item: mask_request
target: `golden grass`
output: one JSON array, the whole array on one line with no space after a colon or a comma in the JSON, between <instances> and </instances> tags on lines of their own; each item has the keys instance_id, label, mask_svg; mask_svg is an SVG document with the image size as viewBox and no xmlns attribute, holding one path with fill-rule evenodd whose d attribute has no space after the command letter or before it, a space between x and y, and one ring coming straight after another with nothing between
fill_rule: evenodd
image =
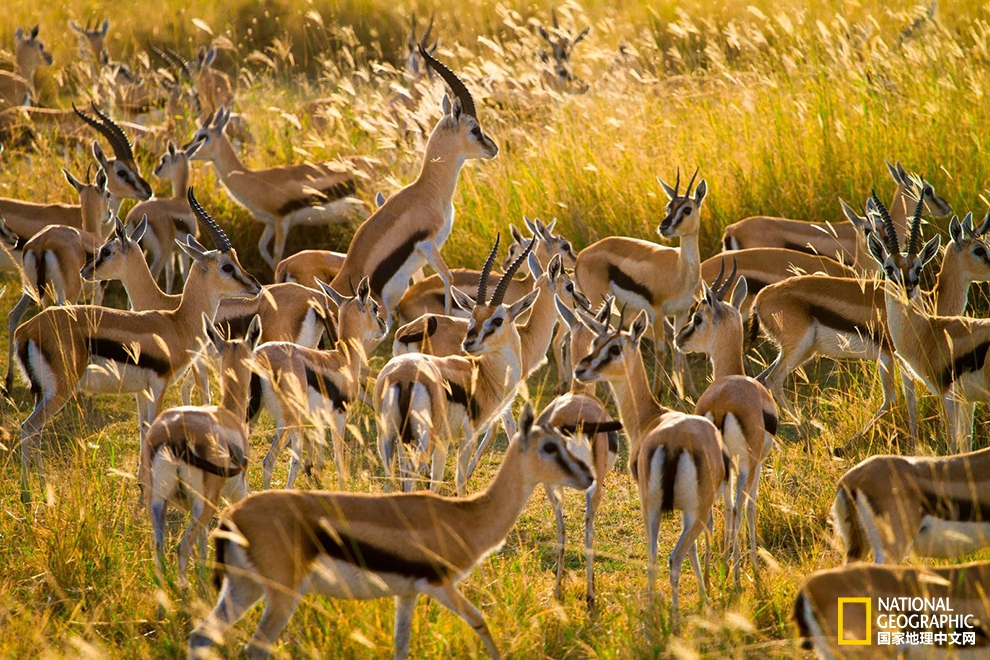
<instances>
[{"instance_id":1,"label":"golden grass","mask_svg":"<svg viewBox=\"0 0 990 660\"><path fill-rule=\"evenodd\" d=\"M558 228L580 247L615 233L654 240L666 201L654 179L700 168L710 187L703 214L702 252L714 253L724 225L752 214L777 214L814 220L839 219L836 197L858 202L875 186L885 197L891 188L883 159L898 160L929 178L956 210L982 212L981 193L988 179L985 130L990 30L988 6L971 0L943 4L937 21L903 37L902 32L922 10L876 2L726 2L718 9L699 1L566 4L559 8L565 25L596 27L575 53L575 72L593 87L584 96L553 92L540 86L533 19L547 20L549 4L509 3L453 12L437 3L417 4L421 20L436 5L442 57L452 62L479 97L481 121L503 149L496 161L466 166L455 201L458 221L444 252L451 266L477 265L494 235L522 217L559 218ZM599 610L589 617L583 600L582 498L569 493L567 575L563 602L553 600L553 523L543 498L535 496L505 545L466 581L466 591L485 613L500 648L511 657L792 657L788 618L794 593L804 574L841 562L825 520L837 479L854 461L889 448L888 438L901 432L903 414L882 424L852 459L834 461L826 448L844 442L881 402L873 368L824 362L791 387L817 451L806 455L788 426L767 467L759 507L759 529L766 556L763 590L757 590L747 570L743 595L734 599L721 561L713 566L713 608L672 637L664 601L651 608L645 598L645 547L635 488L622 469L608 476L597 528ZM64 411L46 435L51 501L26 508L18 502L18 426L32 405L21 387L3 411L0 441L0 656L181 657L190 625L213 603L214 593L204 581L184 603L174 588L155 593L148 521L137 503L135 414L131 397L81 397ZM144 3L139 9L76 1L53 5L7 2L0 38L8 45L17 26L38 23L57 64L39 80L44 102L65 106L77 96L56 87L58 79L84 93L68 74L77 45L65 22L112 12L111 54L130 62L148 38L189 52L214 37L222 48L218 67L238 77L237 109L247 116L252 139L242 149L247 162L258 165L359 154L376 156L383 164L364 197L409 183L419 168L421 141L382 111L401 64L399 54L409 3L266 1ZM386 657L391 653L392 602L346 603L308 598L280 641L283 656ZM1 157L0 196L71 201L58 170L86 171L87 153L41 137L33 149L9 148ZM463 622L424 600L416 611L412 652L415 657L465 656L483 651ZM201 201L229 229L246 265L264 273L254 247L260 228L217 187L211 168L203 167L192 177ZM362 489L379 489L381 476L369 411L359 410L351 464ZM317 96L336 99L328 125L318 128L298 110L300 102ZM299 233L290 248L314 243L346 248L347 230L332 234ZM933 450L944 450L936 406L922 407ZM529 384L535 402L547 402L556 377L548 371ZM480 489L496 468L504 440L489 454L472 486ZM253 435L253 456L262 456L272 424L266 419ZM439 118L435 96L415 113L427 127ZM696 606L696 582L687 569L682 580L688 610ZM661 552L669 552L680 525L671 519L662 530ZM238 627L228 650L247 640L258 612ZM4 311L17 299L18 281L9 278ZM167 619L153 620L158 602L167 603ZM157 155L138 152L147 173ZM254 466L250 481L260 488L260 466Z\"/></svg>"}]
</instances>

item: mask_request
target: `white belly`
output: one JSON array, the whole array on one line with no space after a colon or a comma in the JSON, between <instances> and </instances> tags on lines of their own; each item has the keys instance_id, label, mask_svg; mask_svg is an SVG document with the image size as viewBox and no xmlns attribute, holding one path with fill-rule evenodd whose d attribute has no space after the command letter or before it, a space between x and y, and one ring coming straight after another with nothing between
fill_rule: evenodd
<instances>
[{"instance_id":1,"label":"white belly","mask_svg":"<svg viewBox=\"0 0 990 660\"><path fill-rule=\"evenodd\" d=\"M911 552L917 556L935 558L954 558L974 553L985 547L990 547L990 522L958 522L925 516L912 545Z\"/></svg>"},{"instance_id":2,"label":"white belly","mask_svg":"<svg viewBox=\"0 0 990 660\"><path fill-rule=\"evenodd\" d=\"M867 359L874 360L879 357L879 350L876 344L868 337L854 333L838 332L829 328L819 327L816 331L816 342L820 354L835 359Z\"/></svg>"},{"instance_id":3,"label":"white belly","mask_svg":"<svg viewBox=\"0 0 990 660\"><path fill-rule=\"evenodd\" d=\"M151 388L152 384L160 380L157 373L149 369L127 364L119 363L101 358L94 358L93 362L88 365L78 386L81 389L96 393L115 394L140 392Z\"/></svg>"},{"instance_id":4,"label":"white belly","mask_svg":"<svg viewBox=\"0 0 990 660\"><path fill-rule=\"evenodd\" d=\"M333 598L366 600L399 595L410 595L417 592L416 585L417 579L393 575L380 575L367 571L347 562L338 561L324 556L315 562L310 578L309 591Z\"/></svg>"}]
</instances>

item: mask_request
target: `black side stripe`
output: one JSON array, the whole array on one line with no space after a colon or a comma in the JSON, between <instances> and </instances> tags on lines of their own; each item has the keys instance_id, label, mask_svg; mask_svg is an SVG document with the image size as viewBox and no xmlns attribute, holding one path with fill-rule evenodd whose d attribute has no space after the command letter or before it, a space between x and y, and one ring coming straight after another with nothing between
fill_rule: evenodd
<instances>
[{"instance_id":1,"label":"black side stripe","mask_svg":"<svg viewBox=\"0 0 990 660\"><path fill-rule=\"evenodd\" d=\"M455 404L465 407L472 421L476 421L480 418L481 414L480 406L477 401L473 396L469 398L467 392L459 383L448 381L445 389L448 401Z\"/></svg>"},{"instance_id":2,"label":"black side stripe","mask_svg":"<svg viewBox=\"0 0 990 660\"><path fill-rule=\"evenodd\" d=\"M37 286L39 298L43 300L44 299L47 276L47 265L45 257L45 250L40 253L38 253L36 261L37 265Z\"/></svg>"},{"instance_id":3,"label":"black side stripe","mask_svg":"<svg viewBox=\"0 0 990 660\"><path fill-rule=\"evenodd\" d=\"M320 194L312 194L294 198L286 202L277 210L277 214L283 217L301 209L322 205L345 197L354 193L356 189L354 178L343 181L319 190Z\"/></svg>"},{"instance_id":4,"label":"black side stripe","mask_svg":"<svg viewBox=\"0 0 990 660\"><path fill-rule=\"evenodd\" d=\"M410 559L365 541L358 540L338 530L331 533L322 526L313 532L320 551L336 560L345 562L373 572L398 575L419 579L425 579L434 584L442 583L453 573L452 569L437 562Z\"/></svg>"},{"instance_id":5,"label":"black side stripe","mask_svg":"<svg viewBox=\"0 0 990 660\"><path fill-rule=\"evenodd\" d=\"M246 460L239 448L228 446L230 457L230 466L218 465L207 459L200 456L180 437L170 438L166 446L176 459L205 472L225 478L233 477L243 472L246 467Z\"/></svg>"},{"instance_id":6,"label":"black side stripe","mask_svg":"<svg viewBox=\"0 0 990 660\"><path fill-rule=\"evenodd\" d=\"M252 373L249 383L249 400L246 417L246 421L250 422L256 418L260 411L263 401L262 383L260 375L256 373Z\"/></svg>"},{"instance_id":7,"label":"black side stripe","mask_svg":"<svg viewBox=\"0 0 990 660\"><path fill-rule=\"evenodd\" d=\"M409 258L413 252L416 244L428 238L430 234L427 230L421 230L414 233L403 243L377 265L372 273L370 281L372 293L380 296L385 287Z\"/></svg>"},{"instance_id":8,"label":"black side stripe","mask_svg":"<svg viewBox=\"0 0 990 660\"><path fill-rule=\"evenodd\" d=\"M617 266L610 263L607 270L608 279L618 287L628 291L641 297L645 300L652 306L654 301L652 292L645 286L631 277Z\"/></svg>"},{"instance_id":9,"label":"black side stripe","mask_svg":"<svg viewBox=\"0 0 990 660\"><path fill-rule=\"evenodd\" d=\"M876 323L870 324L866 328L855 321L823 306L811 304L808 308L810 315L820 323L832 329L850 334L856 334L864 338L868 338L875 343L879 344L884 341L885 334L882 328Z\"/></svg>"},{"instance_id":10,"label":"black side stripe","mask_svg":"<svg viewBox=\"0 0 990 660\"><path fill-rule=\"evenodd\" d=\"M334 409L344 411L349 401L331 379L323 374L306 367L305 370L306 380L308 387L317 391L325 398L331 401Z\"/></svg>"},{"instance_id":11,"label":"black side stripe","mask_svg":"<svg viewBox=\"0 0 990 660\"><path fill-rule=\"evenodd\" d=\"M772 436L776 436L779 420L776 411L768 410L762 410L764 430Z\"/></svg>"},{"instance_id":12,"label":"black side stripe","mask_svg":"<svg viewBox=\"0 0 990 660\"><path fill-rule=\"evenodd\" d=\"M610 433L619 431L623 428L621 422L617 420L612 421L592 422L581 422L577 424L565 424L558 427L561 432L566 435L575 435L579 431L585 435L590 437L602 433Z\"/></svg>"},{"instance_id":13,"label":"black side stripe","mask_svg":"<svg viewBox=\"0 0 990 660\"><path fill-rule=\"evenodd\" d=\"M982 370L986 360L988 349L990 349L990 342L985 342L974 349L956 358L953 363L945 368L940 375L939 382L943 387L947 387L967 373Z\"/></svg>"},{"instance_id":14,"label":"black side stripe","mask_svg":"<svg viewBox=\"0 0 990 660\"><path fill-rule=\"evenodd\" d=\"M97 337L89 337L87 341L87 347L91 355L96 356L115 362L152 370L160 376L164 376L171 372L171 366L167 359L150 354L146 351L140 351L136 359L133 351L126 348L119 342L109 339Z\"/></svg>"},{"instance_id":15,"label":"black side stripe","mask_svg":"<svg viewBox=\"0 0 990 660\"><path fill-rule=\"evenodd\" d=\"M18 346L18 353L19 359L24 368L25 374L29 382L31 393L36 402L41 395L43 391L40 381L34 371L29 359L28 351L29 345L29 341L25 341Z\"/></svg>"}]
</instances>

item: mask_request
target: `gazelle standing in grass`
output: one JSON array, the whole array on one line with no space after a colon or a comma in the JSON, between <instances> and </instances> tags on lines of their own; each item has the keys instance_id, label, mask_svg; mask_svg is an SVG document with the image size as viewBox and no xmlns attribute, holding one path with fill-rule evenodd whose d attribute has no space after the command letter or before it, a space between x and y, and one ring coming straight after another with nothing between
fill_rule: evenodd
<instances>
[{"instance_id":1,"label":"gazelle standing in grass","mask_svg":"<svg viewBox=\"0 0 990 660\"><path fill-rule=\"evenodd\" d=\"M666 215L656 231L665 238L680 237L680 248L672 248L637 239L613 236L601 240L579 252L575 269L575 276L580 289L590 300L597 301L611 293L620 306L646 311L655 348L654 392L659 391L667 347L666 330L668 317L674 317L676 327L682 327L686 321L701 283L700 258L698 243L702 205L707 193L707 181L702 179L696 190L692 190L697 173L690 180L684 193L680 193L680 171L673 188L658 178L659 183L670 200L666 208ZM679 395L694 395L689 369L682 353L674 348L672 379Z\"/></svg>"},{"instance_id":2,"label":"gazelle standing in grass","mask_svg":"<svg viewBox=\"0 0 990 660\"><path fill-rule=\"evenodd\" d=\"M676 509L682 511L682 532L670 556L670 582L672 590L673 623L676 629L679 616L679 581L684 560L689 559L697 577L702 603L706 602L706 586L698 555L698 540L707 529L712 517L712 508L728 477L730 459L720 439L717 427L707 418L674 411L663 406L651 393L639 344L649 324L647 311L642 310L627 331L622 329L622 317L615 332L606 326L592 344L591 352L578 363L574 375L579 382L590 383L603 380L611 385L623 426L630 440L629 470L638 487L648 546L648 589L652 595L655 582L659 527L664 515Z\"/></svg>"},{"instance_id":3,"label":"gazelle standing in grass","mask_svg":"<svg viewBox=\"0 0 990 660\"><path fill-rule=\"evenodd\" d=\"M196 202L191 189L189 195L191 205L217 244L218 250L207 250L190 236L183 248L195 263L186 282L181 303L174 311L132 312L92 306L70 306L50 307L20 326L13 336L18 363L34 397L36 407L21 426L22 478L22 499L29 500L29 472L33 464L43 471L39 445L42 430L78 390L112 393L133 393L137 394L139 431L141 438L158 412L165 388L184 370L205 339L202 323L203 314L213 319L221 297L255 295L261 288L257 281L243 270L228 239L212 219Z\"/></svg>"},{"instance_id":4,"label":"gazelle standing in grass","mask_svg":"<svg viewBox=\"0 0 990 660\"><path fill-rule=\"evenodd\" d=\"M542 418L536 421L528 403L519 417L519 431L512 439L494 480L483 492L465 499L444 497L426 492L410 494L369 494L283 490L255 494L224 512L219 532L214 535L220 595L215 608L190 636L189 657L205 657L213 645L222 642L224 634L261 598L266 600L265 612L246 650L249 657L267 657L305 593L311 592L340 599L395 598L395 658L405 658L409 651L413 613L419 594L427 594L466 621L481 639L491 658L500 656L482 613L459 591L457 585L484 557L501 545L539 483L585 490L595 483L592 468L571 452L565 439Z\"/></svg>"},{"instance_id":5,"label":"gazelle standing in grass","mask_svg":"<svg viewBox=\"0 0 990 660\"><path fill-rule=\"evenodd\" d=\"M574 47L584 39L591 30L591 25L578 32L568 31L560 27L557 15L556 8L551 8L552 26L549 31L541 25L537 27L541 37L550 48L549 54L546 50L540 50L540 58L547 68L543 73L544 79L550 88L561 91L572 91L578 93L585 93L589 89L589 85L577 77L573 72L571 57Z\"/></svg>"},{"instance_id":6,"label":"gazelle standing in grass","mask_svg":"<svg viewBox=\"0 0 990 660\"><path fill-rule=\"evenodd\" d=\"M262 344L256 351L257 373L260 377L261 400L276 421L276 433L269 451L264 459L264 488L270 488L274 467L279 455L286 445L290 444L292 454L285 488L292 488L299 472L305 451L319 470L323 464L323 442L312 440L305 426L313 423L322 437L326 425L330 428L340 489L345 487L347 478L344 442L349 407L359 398L362 381L361 371L367 366L367 357L387 333L387 326L379 314L379 305L371 296L368 281L366 277L359 282L355 296L346 298L324 283L321 288L337 305L337 341L332 351L321 351L288 342L275 342Z\"/></svg>"},{"instance_id":7,"label":"gazelle standing in grass","mask_svg":"<svg viewBox=\"0 0 990 660\"><path fill-rule=\"evenodd\" d=\"M744 276L736 280L728 303L724 299L735 276L735 268L724 281L719 277L711 288L703 283L703 297L696 307L689 324L679 330L675 343L686 352L703 352L710 356L713 370L713 381L698 400L694 412L711 420L720 431L724 447L731 461L730 473L736 490L729 506L729 492L726 488L726 553L730 551L736 587L740 584L740 564L739 537L742 531L743 510L746 517L754 575L759 578L758 544L756 518L759 483L764 461L769 457L778 425L778 416L774 399L764 385L746 375L743 358L743 322L739 310L747 294L747 281Z\"/></svg>"},{"instance_id":8,"label":"gazelle standing in grass","mask_svg":"<svg viewBox=\"0 0 990 660\"><path fill-rule=\"evenodd\" d=\"M189 261L181 251L176 249L176 242L185 243L187 234L199 238L196 218L186 198L189 179L189 161L199 148L196 144L179 151L169 139L166 153L162 155L153 172L156 177L170 180L172 187L172 197L151 199L137 204L130 210L126 218L126 224L133 229L142 218L146 216L149 230L144 233L142 245L151 259L150 270L157 281L164 270L165 276L165 291L171 294L174 278L174 264L177 257L180 264L179 268L183 281L188 271Z\"/></svg>"},{"instance_id":9,"label":"gazelle standing in grass","mask_svg":"<svg viewBox=\"0 0 990 660\"><path fill-rule=\"evenodd\" d=\"M198 542L201 563L206 564L207 528L223 496L234 501L242 499L248 492L246 471L250 447L247 414L253 352L261 336L260 317L254 317L243 340L224 339L215 329L211 320L203 315L204 332L219 353L222 400L220 405L198 407L184 406L169 409L158 415L145 436L141 454L141 474L147 510L154 530L153 547L159 584L163 577L167 505L172 504L188 509L191 518L178 547L178 584L183 590L188 585L187 570L194 543Z\"/></svg>"},{"instance_id":10,"label":"gazelle standing in grass","mask_svg":"<svg viewBox=\"0 0 990 660\"><path fill-rule=\"evenodd\" d=\"M451 314L451 273L441 255L441 250L453 227L454 214L453 197L461 169L466 159L492 159L498 154L498 147L482 130L476 111L475 102L464 83L448 68L436 60L421 45L420 53L428 65L444 79L454 94L453 100L445 96L442 104L444 115L435 126L427 143L421 172L415 181L392 195L360 226L352 239L341 270L330 284L335 290L344 291L349 282L369 276L372 294L381 301L388 315L389 325L396 307L413 274L429 263L444 282L444 313Z\"/></svg>"},{"instance_id":11,"label":"gazelle standing in grass","mask_svg":"<svg viewBox=\"0 0 990 660\"><path fill-rule=\"evenodd\" d=\"M0 110L13 107L31 104L34 88L34 78L36 70L42 66L50 66L54 60L38 37L40 26L36 24L27 34L22 28L18 28L14 34L15 42L14 57L16 65L16 72L0 71Z\"/></svg>"}]
</instances>

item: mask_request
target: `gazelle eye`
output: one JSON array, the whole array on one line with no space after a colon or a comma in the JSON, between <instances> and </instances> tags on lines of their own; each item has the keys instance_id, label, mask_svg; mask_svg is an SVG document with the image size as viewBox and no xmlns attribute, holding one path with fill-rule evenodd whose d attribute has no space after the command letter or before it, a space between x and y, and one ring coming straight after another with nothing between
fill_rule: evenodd
<instances>
[{"instance_id":1,"label":"gazelle eye","mask_svg":"<svg viewBox=\"0 0 990 660\"><path fill-rule=\"evenodd\" d=\"M544 452L551 455L559 453L559 448L556 444L552 443L546 443L543 448Z\"/></svg>"},{"instance_id":2,"label":"gazelle eye","mask_svg":"<svg viewBox=\"0 0 990 660\"><path fill-rule=\"evenodd\" d=\"M234 272L234 268L232 264L228 263L222 266L222 270L224 273L231 274Z\"/></svg>"},{"instance_id":3,"label":"gazelle eye","mask_svg":"<svg viewBox=\"0 0 990 660\"><path fill-rule=\"evenodd\" d=\"M104 247L101 251L101 257L105 258L109 257L111 253L111 249L108 247Z\"/></svg>"},{"instance_id":4,"label":"gazelle eye","mask_svg":"<svg viewBox=\"0 0 990 660\"><path fill-rule=\"evenodd\" d=\"M573 284L568 284L566 287L567 292L572 293L573 293L574 289L574 288Z\"/></svg>"},{"instance_id":5,"label":"gazelle eye","mask_svg":"<svg viewBox=\"0 0 990 660\"><path fill-rule=\"evenodd\" d=\"M609 349L609 353L611 356L616 357L620 355L621 353L621 348L617 345L612 345Z\"/></svg>"},{"instance_id":6,"label":"gazelle eye","mask_svg":"<svg viewBox=\"0 0 990 660\"><path fill-rule=\"evenodd\" d=\"M495 327L501 327L503 324L503 318L501 317L497 317L493 319L492 320L492 325Z\"/></svg>"},{"instance_id":7,"label":"gazelle eye","mask_svg":"<svg viewBox=\"0 0 990 660\"><path fill-rule=\"evenodd\" d=\"M477 138L481 138L482 136L482 132L480 128L481 127L476 126L471 129L470 134L475 137Z\"/></svg>"},{"instance_id":8,"label":"gazelle eye","mask_svg":"<svg viewBox=\"0 0 990 660\"><path fill-rule=\"evenodd\" d=\"M694 325L699 325L702 323L703 319L701 315L699 314L695 314L694 317L693 321Z\"/></svg>"},{"instance_id":9,"label":"gazelle eye","mask_svg":"<svg viewBox=\"0 0 990 660\"><path fill-rule=\"evenodd\" d=\"M987 254L986 250L981 246L978 246L973 252L974 255L980 258L985 258Z\"/></svg>"}]
</instances>

